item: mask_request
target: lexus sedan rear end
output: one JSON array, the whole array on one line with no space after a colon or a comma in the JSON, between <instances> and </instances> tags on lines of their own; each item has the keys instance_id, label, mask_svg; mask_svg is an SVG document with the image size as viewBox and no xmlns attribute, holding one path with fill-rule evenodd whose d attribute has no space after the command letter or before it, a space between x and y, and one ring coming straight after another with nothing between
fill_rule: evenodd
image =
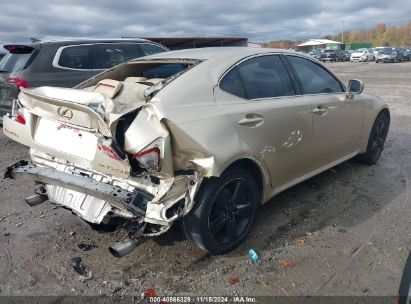
<instances>
[{"instance_id":1,"label":"lexus sedan rear end","mask_svg":"<svg viewBox=\"0 0 411 304\"><path fill-rule=\"evenodd\" d=\"M47 87L23 89L14 103L12 113L4 117L4 133L12 139L30 147L31 161L22 160L8 168L5 177L14 179L27 178L36 181L39 187L35 195L25 200L32 207L48 199L71 210L87 222L106 226L116 221L126 233L127 241L113 245L109 250L117 257L123 256L135 248L141 238L165 233L178 220L188 239L211 254L224 254L242 242L251 229L260 205L267 202L279 192L353 157L370 164L375 163L381 154L388 131L390 116L387 105L379 98L362 93L363 83L352 79L346 87L336 76L314 59L298 53L273 49L258 49L237 47L183 50L149 56L121 64L84 82L74 89Z\"/></svg>"}]
</instances>

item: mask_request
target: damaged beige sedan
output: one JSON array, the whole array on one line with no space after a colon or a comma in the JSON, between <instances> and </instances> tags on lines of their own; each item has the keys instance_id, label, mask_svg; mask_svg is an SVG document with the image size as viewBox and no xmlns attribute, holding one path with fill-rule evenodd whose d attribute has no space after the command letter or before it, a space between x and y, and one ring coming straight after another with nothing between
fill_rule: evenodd
<instances>
[{"instance_id":1,"label":"damaged beige sedan","mask_svg":"<svg viewBox=\"0 0 411 304\"><path fill-rule=\"evenodd\" d=\"M7 168L6 178L29 178L39 184L35 195L25 199L28 204L34 206L48 200L69 209L87 222L100 226L116 224L127 233L127 240L113 245L110 250L114 256L120 257L132 252L141 238L163 234L178 221L188 239L211 254L223 254L237 246L248 234L260 205L268 201L279 192L353 157L372 165L380 157L389 128L390 116L387 105L378 98L364 94L362 81L351 80L347 87L333 74L318 62L304 55L287 51L238 47L198 49L169 52L137 59L119 65L88 80L73 89L48 87L22 90L14 104L12 112L4 117L4 134L30 148L31 161L21 161Z\"/></svg>"}]
</instances>

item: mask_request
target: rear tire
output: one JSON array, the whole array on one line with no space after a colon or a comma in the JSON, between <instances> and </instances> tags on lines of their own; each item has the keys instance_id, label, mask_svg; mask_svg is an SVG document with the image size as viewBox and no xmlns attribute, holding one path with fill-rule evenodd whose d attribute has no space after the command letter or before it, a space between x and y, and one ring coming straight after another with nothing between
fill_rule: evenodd
<instances>
[{"instance_id":1,"label":"rear tire","mask_svg":"<svg viewBox=\"0 0 411 304\"><path fill-rule=\"evenodd\" d=\"M390 122L388 114L382 111L377 117L374 122L369 138L366 153L357 156L358 160L370 165L375 164L378 160L383 150L384 144L388 133L389 127Z\"/></svg>"},{"instance_id":2,"label":"rear tire","mask_svg":"<svg viewBox=\"0 0 411 304\"><path fill-rule=\"evenodd\" d=\"M255 219L261 200L261 194L258 186L253 176L246 171L241 169L233 169L227 171L217 178L208 179L203 182L195 199L195 204L193 208L181 221L182 230L188 239L199 247L211 254L217 255L226 253L230 251L240 244L248 234Z\"/></svg>"}]
</instances>

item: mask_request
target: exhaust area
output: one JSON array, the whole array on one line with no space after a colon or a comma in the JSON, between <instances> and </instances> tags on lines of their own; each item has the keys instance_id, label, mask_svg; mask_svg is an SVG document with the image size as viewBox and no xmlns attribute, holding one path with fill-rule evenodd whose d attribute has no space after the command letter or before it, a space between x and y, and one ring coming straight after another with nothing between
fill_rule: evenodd
<instances>
[{"instance_id":1,"label":"exhaust area","mask_svg":"<svg viewBox=\"0 0 411 304\"><path fill-rule=\"evenodd\" d=\"M34 195L27 197L23 200L31 207L33 207L41 204L45 201L48 200L48 196L47 195L35 194Z\"/></svg>"},{"instance_id":2,"label":"exhaust area","mask_svg":"<svg viewBox=\"0 0 411 304\"><path fill-rule=\"evenodd\" d=\"M133 251L137 246L139 242L137 241L139 240L130 240L126 242L119 242L109 247L109 251L113 256L117 258L121 258L127 255Z\"/></svg>"},{"instance_id":3,"label":"exhaust area","mask_svg":"<svg viewBox=\"0 0 411 304\"><path fill-rule=\"evenodd\" d=\"M35 194L31 196L25 198L24 201L31 207L33 207L41 204L47 200L49 199L46 191L45 187L42 186L35 190Z\"/></svg>"}]
</instances>

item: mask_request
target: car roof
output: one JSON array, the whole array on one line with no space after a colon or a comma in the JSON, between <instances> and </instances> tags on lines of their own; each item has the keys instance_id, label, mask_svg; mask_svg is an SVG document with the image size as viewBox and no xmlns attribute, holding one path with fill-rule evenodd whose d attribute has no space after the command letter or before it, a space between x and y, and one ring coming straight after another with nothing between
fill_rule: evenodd
<instances>
[{"instance_id":1,"label":"car roof","mask_svg":"<svg viewBox=\"0 0 411 304\"><path fill-rule=\"evenodd\" d=\"M72 38L68 39L61 39L45 40L41 40L34 42L25 42L9 43L5 45L19 45L30 46L35 48L44 45L62 45L73 44L73 43L77 44L100 43L107 43L130 42L147 42L158 45L158 43L148 40L140 38Z\"/></svg>"},{"instance_id":2,"label":"car roof","mask_svg":"<svg viewBox=\"0 0 411 304\"><path fill-rule=\"evenodd\" d=\"M141 60L162 59L184 59L205 60L209 59L213 57L217 57L231 55L234 57L241 56L249 56L267 53L291 53L296 54L296 52L292 50L277 49L269 48L263 48L241 47L209 47L207 48L203 48L187 49L167 52L163 53L159 53L141 58L135 59L135 61Z\"/></svg>"}]
</instances>

